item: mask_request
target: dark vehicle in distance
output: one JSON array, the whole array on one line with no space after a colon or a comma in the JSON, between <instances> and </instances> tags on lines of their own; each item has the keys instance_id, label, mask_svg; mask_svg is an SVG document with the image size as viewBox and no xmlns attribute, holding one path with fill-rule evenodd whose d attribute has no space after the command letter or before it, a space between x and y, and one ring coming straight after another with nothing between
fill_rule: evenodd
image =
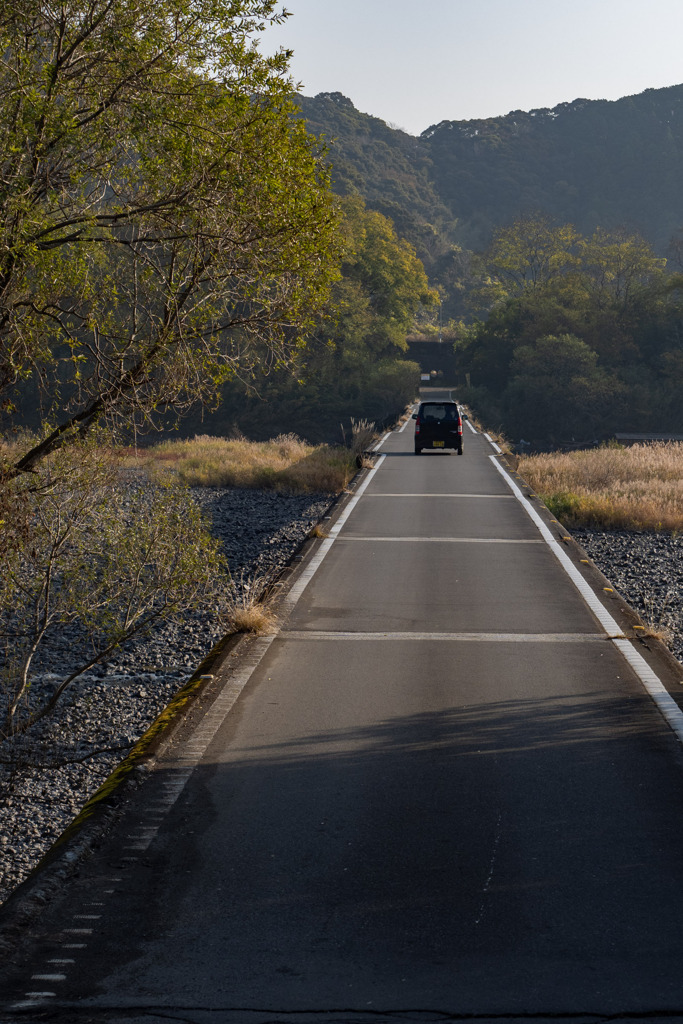
<instances>
[{"instance_id":1,"label":"dark vehicle in distance","mask_svg":"<svg viewBox=\"0 0 683 1024\"><path fill-rule=\"evenodd\" d=\"M418 411L412 417L415 421L415 454L421 454L424 449L454 449L459 456L463 454L463 418L456 403L451 401L425 401L420 404Z\"/></svg>"}]
</instances>

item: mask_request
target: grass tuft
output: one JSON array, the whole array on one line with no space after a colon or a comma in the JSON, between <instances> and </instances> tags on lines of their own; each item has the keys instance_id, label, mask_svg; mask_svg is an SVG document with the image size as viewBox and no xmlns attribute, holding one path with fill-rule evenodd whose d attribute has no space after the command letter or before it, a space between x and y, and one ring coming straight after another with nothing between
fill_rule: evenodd
<instances>
[{"instance_id":1,"label":"grass tuft","mask_svg":"<svg viewBox=\"0 0 683 1024\"><path fill-rule=\"evenodd\" d=\"M321 523L317 523L310 532L309 537L314 538L325 539L329 537L329 532L323 527Z\"/></svg>"},{"instance_id":2,"label":"grass tuft","mask_svg":"<svg viewBox=\"0 0 683 1024\"><path fill-rule=\"evenodd\" d=\"M277 631L279 621L269 602L267 594L267 576L250 576L244 573L235 579L231 579L229 590L224 596L223 615L230 628L236 632L249 633L256 635L268 635Z\"/></svg>"},{"instance_id":3,"label":"grass tuft","mask_svg":"<svg viewBox=\"0 0 683 1024\"><path fill-rule=\"evenodd\" d=\"M351 451L354 456L361 456L373 443L377 438L376 428L375 423L365 419L356 420L351 418L352 435L351 444Z\"/></svg>"},{"instance_id":4,"label":"grass tuft","mask_svg":"<svg viewBox=\"0 0 683 1024\"><path fill-rule=\"evenodd\" d=\"M540 495L555 517L567 526L615 529L679 532L683 529L683 443L662 442L649 445L636 445L626 448L607 446L595 450L525 456L520 459L519 472L534 490Z\"/></svg>"}]
</instances>

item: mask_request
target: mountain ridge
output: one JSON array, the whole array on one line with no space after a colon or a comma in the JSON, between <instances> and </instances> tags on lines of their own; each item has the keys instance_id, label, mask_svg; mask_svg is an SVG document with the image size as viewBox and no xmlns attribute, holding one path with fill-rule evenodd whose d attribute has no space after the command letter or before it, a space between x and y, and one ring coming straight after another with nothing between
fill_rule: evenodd
<instances>
[{"instance_id":1,"label":"mountain ridge","mask_svg":"<svg viewBox=\"0 0 683 1024\"><path fill-rule=\"evenodd\" d=\"M496 229L531 211L544 213L556 221L571 222L586 235L598 228L636 230L661 251L683 224L683 83L610 100L577 99L548 108L517 110L493 118L439 121L415 137L359 110L342 93L322 93L315 97L296 97L311 131L329 140L334 188L344 194L356 191L373 207L394 219L397 227L421 251L435 245L434 235L468 248L485 248Z\"/></svg>"}]
</instances>

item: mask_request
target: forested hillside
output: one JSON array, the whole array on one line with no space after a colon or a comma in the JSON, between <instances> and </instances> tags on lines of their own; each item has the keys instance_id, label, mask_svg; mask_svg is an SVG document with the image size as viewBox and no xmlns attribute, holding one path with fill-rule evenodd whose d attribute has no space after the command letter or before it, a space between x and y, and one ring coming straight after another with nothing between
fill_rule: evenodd
<instances>
[{"instance_id":1,"label":"forested hillside","mask_svg":"<svg viewBox=\"0 0 683 1024\"><path fill-rule=\"evenodd\" d=\"M309 125L316 134L325 133L330 139L335 189L344 194L354 188L374 207L395 219L400 231L423 253L408 218L432 224L439 232L468 248L479 249L487 245L495 229L529 212L542 212L556 220L573 223L583 233L620 227L638 231L661 251L683 223L683 85L679 85L613 101L577 99L550 109L512 112L497 118L467 121L443 121L414 138L356 110L349 100L337 93L298 100ZM400 217L391 209L394 203L403 208Z\"/></svg>"},{"instance_id":2,"label":"forested hillside","mask_svg":"<svg viewBox=\"0 0 683 1024\"><path fill-rule=\"evenodd\" d=\"M342 194L360 193L369 205L393 217L424 263L432 286L438 288L445 340L454 343L458 391L491 425L501 427L512 439L524 437L545 444L564 440L605 438L620 430L683 431L679 400L683 359L683 85L646 92L614 102L577 100L554 107L478 121L444 121L414 138L358 111L339 93L298 100L311 129L327 136L335 189ZM435 335L435 313L419 313L415 335Z\"/></svg>"},{"instance_id":3,"label":"forested hillside","mask_svg":"<svg viewBox=\"0 0 683 1024\"><path fill-rule=\"evenodd\" d=\"M358 111L351 101L340 93L323 93L313 98L297 97L309 129L329 147L329 158L332 164L332 186L339 195L359 194L373 208L392 219L399 236L407 237L420 252L428 254L439 241L439 236L450 237L454 228L451 212L438 196L432 183L433 173L427 143L387 125L384 121Z\"/></svg>"}]
</instances>

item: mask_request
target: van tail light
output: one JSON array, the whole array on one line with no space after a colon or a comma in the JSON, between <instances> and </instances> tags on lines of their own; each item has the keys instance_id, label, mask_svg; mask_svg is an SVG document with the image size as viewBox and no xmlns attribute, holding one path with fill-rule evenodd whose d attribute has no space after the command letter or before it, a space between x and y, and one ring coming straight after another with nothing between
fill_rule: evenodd
<instances>
[{"instance_id":1,"label":"van tail light","mask_svg":"<svg viewBox=\"0 0 683 1024\"><path fill-rule=\"evenodd\" d=\"M415 432L417 435L420 431L420 423L419 418L418 420L416 420L415 428Z\"/></svg>"},{"instance_id":2,"label":"van tail light","mask_svg":"<svg viewBox=\"0 0 683 1024\"><path fill-rule=\"evenodd\" d=\"M461 435L462 435L463 431L462 421L459 421L458 426L458 434Z\"/></svg>"}]
</instances>

